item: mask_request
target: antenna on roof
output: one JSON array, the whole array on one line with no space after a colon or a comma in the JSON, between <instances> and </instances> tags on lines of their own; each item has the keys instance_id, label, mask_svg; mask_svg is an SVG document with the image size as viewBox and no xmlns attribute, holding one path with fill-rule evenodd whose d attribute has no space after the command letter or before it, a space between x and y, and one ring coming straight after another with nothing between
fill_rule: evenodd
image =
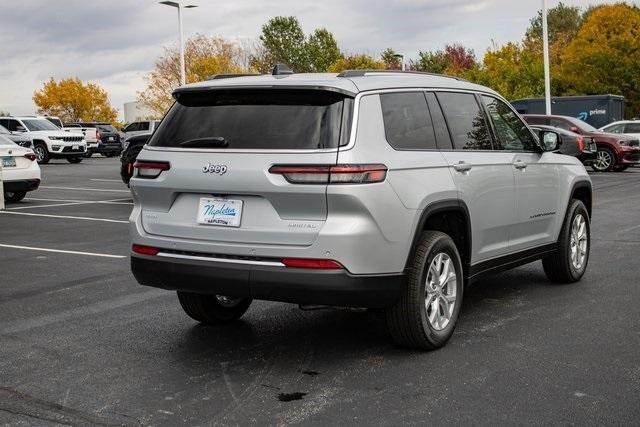
<instances>
[{"instance_id":1,"label":"antenna on roof","mask_svg":"<svg viewBox=\"0 0 640 427\"><path fill-rule=\"evenodd\" d=\"M289 75L294 74L294 71L286 65L284 64L276 64L273 69L272 71L272 75Z\"/></svg>"}]
</instances>

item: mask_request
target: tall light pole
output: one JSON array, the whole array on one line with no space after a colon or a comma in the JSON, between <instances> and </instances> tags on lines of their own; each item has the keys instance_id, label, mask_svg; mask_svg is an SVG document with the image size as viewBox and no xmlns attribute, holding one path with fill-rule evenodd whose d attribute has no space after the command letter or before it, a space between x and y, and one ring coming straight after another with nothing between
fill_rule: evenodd
<instances>
[{"instance_id":1,"label":"tall light pole","mask_svg":"<svg viewBox=\"0 0 640 427\"><path fill-rule=\"evenodd\" d=\"M543 41L544 68L545 90L545 103L546 115L550 115L551 113L550 79L549 60L548 28L547 15L547 0L543 0L542 11L542 19Z\"/></svg>"},{"instance_id":2,"label":"tall light pole","mask_svg":"<svg viewBox=\"0 0 640 427\"><path fill-rule=\"evenodd\" d=\"M176 1L161 1L158 3L162 4L177 8L178 12L179 41L180 59L180 82L183 86L186 82L185 60L184 53L184 42L182 14L182 8L194 8L198 6L191 4L187 5L183 5L181 0Z\"/></svg>"},{"instance_id":3,"label":"tall light pole","mask_svg":"<svg viewBox=\"0 0 640 427\"><path fill-rule=\"evenodd\" d=\"M396 58L400 59L401 63L401 71L405 71L405 67L404 56L405 55L397 53L397 54L392 55Z\"/></svg>"}]
</instances>

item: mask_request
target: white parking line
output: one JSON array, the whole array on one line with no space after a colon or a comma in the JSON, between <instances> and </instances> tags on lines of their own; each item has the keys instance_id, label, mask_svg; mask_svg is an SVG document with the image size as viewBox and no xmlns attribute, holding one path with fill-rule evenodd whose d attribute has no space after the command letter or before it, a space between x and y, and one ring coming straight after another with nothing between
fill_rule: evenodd
<instances>
[{"instance_id":1,"label":"white parking line","mask_svg":"<svg viewBox=\"0 0 640 427\"><path fill-rule=\"evenodd\" d=\"M58 189L67 190L84 191L107 192L115 192L130 193L130 190L124 190L112 189L114 190L107 189L87 188L77 187L73 187L51 186L41 186L38 188L43 189Z\"/></svg>"},{"instance_id":2,"label":"white parking line","mask_svg":"<svg viewBox=\"0 0 640 427\"><path fill-rule=\"evenodd\" d=\"M130 198L125 198L106 200L93 201L73 199L62 199L40 198L25 198L24 201L41 201L60 202L64 202L85 203L83 202L91 203L112 204L133 205L133 202L124 202L132 199Z\"/></svg>"},{"instance_id":3,"label":"white parking line","mask_svg":"<svg viewBox=\"0 0 640 427\"><path fill-rule=\"evenodd\" d=\"M36 251L48 252L69 254L90 256L99 257L120 259L127 258L127 256L119 255L105 254L101 254L97 253L76 251L54 249L23 246L16 245L0 244L0 247L11 248L16 249Z\"/></svg>"},{"instance_id":4,"label":"white parking line","mask_svg":"<svg viewBox=\"0 0 640 427\"><path fill-rule=\"evenodd\" d=\"M0 211L0 214L11 215L20 215L41 217L45 217L67 219L73 219L93 221L104 222L117 223L128 224L129 221L100 218L85 217L73 216L53 215L49 214L41 214L22 212L4 211Z\"/></svg>"},{"instance_id":5,"label":"white parking line","mask_svg":"<svg viewBox=\"0 0 640 427\"><path fill-rule=\"evenodd\" d=\"M76 205L91 204L104 204L127 205L134 205L130 202L122 202L119 200L129 200L127 199L112 199L114 200L94 201L68 201L68 203L60 203L39 205L25 206L11 207L6 209L11 211L16 210L30 209L51 207L70 206ZM61 199L60 202L64 202ZM30 200L35 200L34 198Z\"/></svg>"}]
</instances>

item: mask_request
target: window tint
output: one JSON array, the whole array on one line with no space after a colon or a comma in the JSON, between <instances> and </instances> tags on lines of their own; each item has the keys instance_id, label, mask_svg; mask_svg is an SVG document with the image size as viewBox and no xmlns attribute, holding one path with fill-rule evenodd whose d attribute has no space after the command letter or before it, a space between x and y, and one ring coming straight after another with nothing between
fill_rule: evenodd
<instances>
[{"instance_id":1,"label":"window tint","mask_svg":"<svg viewBox=\"0 0 640 427\"><path fill-rule=\"evenodd\" d=\"M434 93L430 92L426 93L426 97L431 116L432 121L435 132L437 144L440 149L449 149L453 148L448 128L439 103Z\"/></svg>"},{"instance_id":2,"label":"window tint","mask_svg":"<svg viewBox=\"0 0 640 427\"><path fill-rule=\"evenodd\" d=\"M550 125L556 127L566 130L571 130L571 128L575 126L569 122L561 119L553 118L550 121Z\"/></svg>"},{"instance_id":3,"label":"window tint","mask_svg":"<svg viewBox=\"0 0 640 427\"><path fill-rule=\"evenodd\" d=\"M507 104L495 98L487 96L483 96L482 98L494 126L497 139L497 149L501 150L526 151L535 151L536 146L532 136L526 126Z\"/></svg>"},{"instance_id":4,"label":"window tint","mask_svg":"<svg viewBox=\"0 0 640 427\"><path fill-rule=\"evenodd\" d=\"M530 124L545 125L547 124L547 119L543 117L538 117L526 116L524 117L526 121L526 122Z\"/></svg>"},{"instance_id":5,"label":"window tint","mask_svg":"<svg viewBox=\"0 0 640 427\"><path fill-rule=\"evenodd\" d=\"M438 92L437 97L443 109L453 141L455 149L472 150L492 150L490 133L486 123L484 115L473 94L463 93Z\"/></svg>"},{"instance_id":6,"label":"window tint","mask_svg":"<svg viewBox=\"0 0 640 427\"><path fill-rule=\"evenodd\" d=\"M380 95L386 139L393 148L398 149L418 150L423 149L436 149L435 136L425 97L423 92L408 92L404 93L389 93Z\"/></svg>"},{"instance_id":7,"label":"window tint","mask_svg":"<svg viewBox=\"0 0 640 427\"><path fill-rule=\"evenodd\" d=\"M27 129L31 131L52 131L59 130L59 128L47 120L43 119L24 119L23 122Z\"/></svg>"},{"instance_id":8,"label":"window tint","mask_svg":"<svg viewBox=\"0 0 640 427\"><path fill-rule=\"evenodd\" d=\"M0 121L0 124L6 128L10 131L16 131L18 126L22 126L21 125L17 120L13 119L2 119L2 121Z\"/></svg>"},{"instance_id":9,"label":"window tint","mask_svg":"<svg viewBox=\"0 0 640 427\"><path fill-rule=\"evenodd\" d=\"M625 124L621 124L610 125L610 126L604 128L603 131L613 133L623 133L625 126Z\"/></svg>"},{"instance_id":10,"label":"window tint","mask_svg":"<svg viewBox=\"0 0 640 427\"><path fill-rule=\"evenodd\" d=\"M628 133L640 133L640 123L627 123L625 127L625 132Z\"/></svg>"},{"instance_id":11,"label":"window tint","mask_svg":"<svg viewBox=\"0 0 640 427\"><path fill-rule=\"evenodd\" d=\"M334 92L318 90L291 90L269 89L242 90L236 89L210 91L194 93L183 93L172 107L149 142L152 146L180 147L182 143L199 139L224 138L228 149L314 149L339 147L345 95Z\"/></svg>"},{"instance_id":12,"label":"window tint","mask_svg":"<svg viewBox=\"0 0 640 427\"><path fill-rule=\"evenodd\" d=\"M148 131L149 129L149 122L140 122L139 124L139 128L138 130L144 131Z\"/></svg>"}]
</instances>

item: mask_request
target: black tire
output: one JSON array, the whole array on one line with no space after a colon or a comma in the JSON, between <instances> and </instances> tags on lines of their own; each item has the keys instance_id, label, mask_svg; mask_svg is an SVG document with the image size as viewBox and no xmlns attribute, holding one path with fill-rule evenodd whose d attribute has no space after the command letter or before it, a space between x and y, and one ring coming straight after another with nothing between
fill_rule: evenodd
<instances>
[{"instance_id":1,"label":"black tire","mask_svg":"<svg viewBox=\"0 0 640 427\"><path fill-rule=\"evenodd\" d=\"M67 161L70 163L75 164L82 162L83 158L84 157L67 157Z\"/></svg>"},{"instance_id":2,"label":"black tire","mask_svg":"<svg viewBox=\"0 0 640 427\"><path fill-rule=\"evenodd\" d=\"M37 157L37 163L40 164L45 164L49 163L50 159L50 156L47 148L45 143L39 142L35 144L33 150Z\"/></svg>"},{"instance_id":3,"label":"black tire","mask_svg":"<svg viewBox=\"0 0 640 427\"><path fill-rule=\"evenodd\" d=\"M10 202L18 202L24 199L26 195L26 191L12 192L5 191L4 193L4 197L5 201Z\"/></svg>"},{"instance_id":4,"label":"black tire","mask_svg":"<svg viewBox=\"0 0 640 427\"><path fill-rule=\"evenodd\" d=\"M587 209L583 203L579 200L573 199L570 203L559 237L558 251L542 260L544 270L549 280L556 283L571 283L579 281L585 273L588 264L590 248L590 221ZM586 249L582 263L577 267L572 258L572 227L579 214L585 221L586 242ZM576 244L577 251L579 244Z\"/></svg>"},{"instance_id":5,"label":"black tire","mask_svg":"<svg viewBox=\"0 0 640 427\"><path fill-rule=\"evenodd\" d=\"M221 302L220 298L226 298L213 295L198 294L180 291L177 291L178 299L185 313L195 320L208 325L224 324L232 322L239 319L248 309L252 301L250 298L238 298L236 302L227 305Z\"/></svg>"},{"instance_id":6,"label":"black tire","mask_svg":"<svg viewBox=\"0 0 640 427\"><path fill-rule=\"evenodd\" d=\"M593 170L597 172L606 172L611 171L614 167L616 163L616 159L614 153L610 149L603 147L597 147L596 158L591 165Z\"/></svg>"},{"instance_id":7,"label":"black tire","mask_svg":"<svg viewBox=\"0 0 640 427\"><path fill-rule=\"evenodd\" d=\"M93 154L93 151L87 151L84 155L85 158L91 158Z\"/></svg>"},{"instance_id":8,"label":"black tire","mask_svg":"<svg viewBox=\"0 0 640 427\"><path fill-rule=\"evenodd\" d=\"M464 279L461 259L456 246L452 239L447 234L437 231L425 231L421 236L410 264L405 288L396 304L386 310L386 318L389 331L393 339L398 345L423 350L432 350L443 346L450 338L455 328L463 299ZM447 255L456 275L455 292L455 299L448 323L438 330L431 323L427 307L427 280L429 276L429 270L436 257L442 254ZM434 300L439 313L441 308L439 300ZM431 315L433 315L433 307L430 303Z\"/></svg>"}]
</instances>

